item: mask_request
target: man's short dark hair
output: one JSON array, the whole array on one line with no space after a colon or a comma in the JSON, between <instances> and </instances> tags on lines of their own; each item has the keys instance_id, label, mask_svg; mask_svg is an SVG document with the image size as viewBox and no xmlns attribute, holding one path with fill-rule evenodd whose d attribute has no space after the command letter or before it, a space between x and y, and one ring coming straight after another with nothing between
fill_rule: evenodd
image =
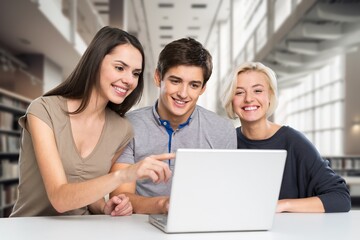
<instances>
[{"instance_id":1,"label":"man's short dark hair","mask_svg":"<svg viewBox=\"0 0 360 240\"><path fill-rule=\"evenodd\" d=\"M212 73L212 58L209 52L205 49L201 43L192 38L181 38L170 43L166 45L160 53L157 66L157 70L160 74L160 78L163 79L164 75L170 68L182 65L189 66L194 66L201 67L203 71L203 76L204 80L203 87L209 79Z\"/></svg>"}]
</instances>

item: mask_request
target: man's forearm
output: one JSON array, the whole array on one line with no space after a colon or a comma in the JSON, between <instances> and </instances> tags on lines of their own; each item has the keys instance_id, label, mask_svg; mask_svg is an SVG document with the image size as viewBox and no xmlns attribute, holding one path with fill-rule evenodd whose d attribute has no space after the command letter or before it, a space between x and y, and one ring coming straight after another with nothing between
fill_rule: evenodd
<instances>
[{"instance_id":1,"label":"man's forearm","mask_svg":"<svg viewBox=\"0 0 360 240\"><path fill-rule=\"evenodd\" d=\"M92 214L104 214L103 210L105 205L105 201L103 197L102 199L99 200L94 203L93 203L89 205L88 206L89 209Z\"/></svg>"},{"instance_id":2,"label":"man's forearm","mask_svg":"<svg viewBox=\"0 0 360 240\"><path fill-rule=\"evenodd\" d=\"M131 202L133 208L133 212L139 214L162 214L167 213L168 209L169 196L146 197L142 196L132 193L125 193L129 198Z\"/></svg>"}]
</instances>

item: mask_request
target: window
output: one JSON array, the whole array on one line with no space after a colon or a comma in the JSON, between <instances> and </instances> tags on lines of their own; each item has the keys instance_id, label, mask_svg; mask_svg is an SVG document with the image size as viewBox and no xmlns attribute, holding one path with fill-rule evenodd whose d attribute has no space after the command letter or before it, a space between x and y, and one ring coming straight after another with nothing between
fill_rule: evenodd
<instances>
[{"instance_id":1,"label":"window","mask_svg":"<svg viewBox=\"0 0 360 240\"><path fill-rule=\"evenodd\" d=\"M282 105L287 107L278 108L274 116L277 123L290 126L304 133L311 142L315 145L322 155L338 155L343 154L343 143L344 127L343 116L344 112L343 79L342 74L343 58L339 56L333 59L330 63L304 77L301 78L301 84L289 89L281 89L279 98Z\"/></svg>"}]
</instances>

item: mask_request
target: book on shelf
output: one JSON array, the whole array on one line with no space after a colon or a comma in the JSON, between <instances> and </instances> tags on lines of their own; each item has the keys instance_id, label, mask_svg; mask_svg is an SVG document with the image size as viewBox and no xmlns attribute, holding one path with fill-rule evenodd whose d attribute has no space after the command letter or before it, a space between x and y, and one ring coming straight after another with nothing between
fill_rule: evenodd
<instances>
[{"instance_id":1,"label":"book on shelf","mask_svg":"<svg viewBox=\"0 0 360 240\"><path fill-rule=\"evenodd\" d=\"M20 141L19 137L15 136L7 135L7 152L14 153L15 153L19 152L20 148Z\"/></svg>"},{"instance_id":2,"label":"book on shelf","mask_svg":"<svg viewBox=\"0 0 360 240\"><path fill-rule=\"evenodd\" d=\"M0 152L9 153L18 153L20 148L20 139L18 136L14 136L5 134L0 134Z\"/></svg>"},{"instance_id":3,"label":"book on shelf","mask_svg":"<svg viewBox=\"0 0 360 240\"><path fill-rule=\"evenodd\" d=\"M11 161L8 159L2 159L0 162L0 171L1 169L0 176L2 178L17 178L19 177L19 173L18 166L17 162Z\"/></svg>"},{"instance_id":4,"label":"book on shelf","mask_svg":"<svg viewBox=\"0 0 360 240\"><path fill-rule=\"evenodd\" d=\"M1 205L4 206L13 204L16 201L17 197L17 184L10 184L12 185L7 185L3 186L1 190Z\"/></svg>"},{"instance_id":5,"label":"book on shelf","mask_svg":"<svg viewBox=\"0 0 360 240\"><path fill-rule=\"evenodd\" d=\"M5 130L15 130L19 129L17 121L18 121L18 115L22 110L25 114L26 108L27 110L28 103L19 101L19 100L2 95L0 95L0 104L11 108L17 109L17 114L15 114L9 110L6 110L0 111L0 129Z\"/></svg>"},{"instance_id":6,"label":"book on shelf","mask_svg":"<svg viewBox=\"0 0 360 240\"><path fill-rule=\"evenodd\" d=\"M1 134L0 137L0 152L7 152L8 146L7 135L3 134Z\"/></svg>"},{"instance_id":7,"label":"book on shelf","mask_svg":"<svg viewBox=\"0 0 360 240\"><path fill-rule=\"evenodd\" d=\"M4 130L0 134L0 152L7 152L14 153L19 151L20 146L19 137L13 133L19 130L18 119L19 115L14 113L9 110L0 110L0 130ZM17 109L22 109L26 111L26 103L20 101L14 98L8 97L10 96L0 94L0 104L9 107L13 107Z\"/></svg>"},{"instance_id":8,"label":"book on shelf","mask_svg":"<svg viewBox=\"0 0 360 240\"><path fill-rule=\"evenodd\" d=\"M0 129L7 130L12 130L13 128L14 116L13 114L9 112L1 111L0 114Z\"/></svg>"},{"instance_id":9,"label":"book on shelf","mask_svg":"<svg viewBox=\"0 0 360 240\"><path fill-rule=\"evenodd\" d=\"M329 160L332 169L339 174L345 176L360 176L360 156L334 156L332 157L325 157L325 159Z\"/></svg>"},{"instance_id":10,"label":"book on shelf","mask_svg":"<svg viewBox=\"0 0 360 240\"><path fill-rule=\"evenodd\" d=\"M11 106L20 109L26 109L28 105L28 102L23 101L25 100L20 100L13 97L10 97L5 95L1 95L1 92L0 94L0 103L7 106Z\"/></svg>"}]
</instances>

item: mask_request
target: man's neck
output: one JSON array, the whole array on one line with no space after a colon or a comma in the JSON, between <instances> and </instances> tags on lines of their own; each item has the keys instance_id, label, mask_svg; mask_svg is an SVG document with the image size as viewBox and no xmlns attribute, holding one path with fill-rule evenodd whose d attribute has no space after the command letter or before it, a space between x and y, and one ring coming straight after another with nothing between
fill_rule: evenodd
<instances>
[{"instance_id":1,"label":"man's neck","mask_svg":"<svg viewBox=\"0 0 360 240\"><path fill-rule=\"evenodd\" d=\"M171 123L170 124L172 128L174 131L178 129L180 125L186 123L189 119L192 113L180 116L179 116L172 114L168 114L167 112L162 105L158 103L156 108L157 112L158 113L161 120L166 120Z\"/></svg>"}]
</instances>

